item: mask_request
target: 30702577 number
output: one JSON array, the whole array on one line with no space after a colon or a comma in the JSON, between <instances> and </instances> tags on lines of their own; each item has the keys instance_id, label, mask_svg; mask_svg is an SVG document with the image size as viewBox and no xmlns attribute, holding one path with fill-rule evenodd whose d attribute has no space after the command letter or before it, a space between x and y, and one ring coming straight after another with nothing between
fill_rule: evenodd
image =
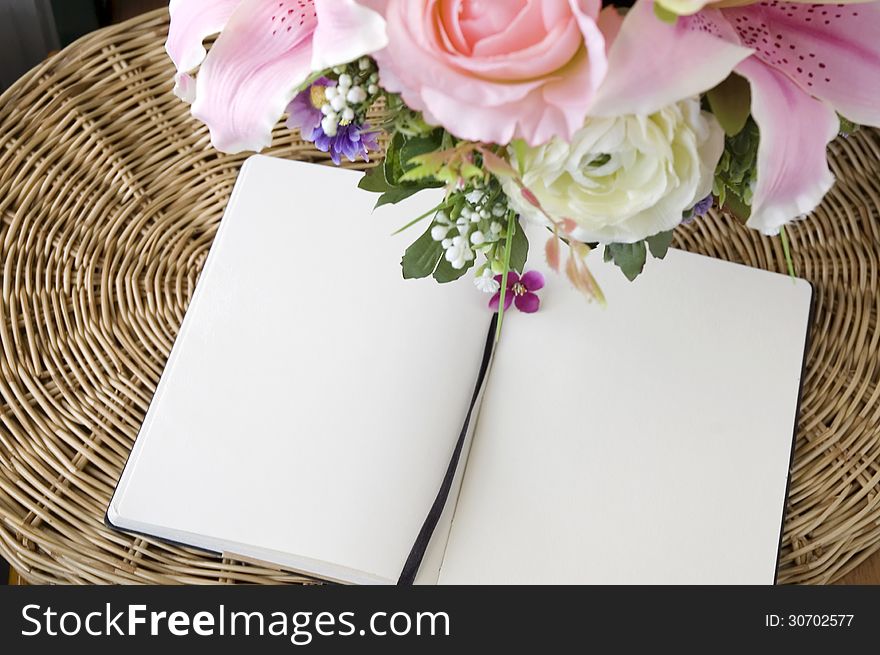
<instances>
[{"instance_id":1,"label":"30702577 number","mask_svg":"<svg viewBox=\"0 0 880 655\"><path fill-rule=\"evenodd\" d=\"M786 615L770 614L765 614L765 626L770 628L783 627L803 628L810 627L827 627L831 628L840 627L851 627L854 619L854 614L790 614Z\"/></svg>"}]
</instances>

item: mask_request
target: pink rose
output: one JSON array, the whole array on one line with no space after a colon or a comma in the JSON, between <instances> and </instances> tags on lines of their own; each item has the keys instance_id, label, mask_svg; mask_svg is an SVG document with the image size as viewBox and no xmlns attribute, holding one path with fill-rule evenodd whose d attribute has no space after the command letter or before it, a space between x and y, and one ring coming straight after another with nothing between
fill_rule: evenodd
<instances>
[{"instance_id":1,"label":"pink rose","mask_svg":"<svg viewBox=\"0 0 880 655\"><path fill-rule=\"evenodd\" d=\"M602 0L388 0L385 7L389 46L375 55L384 88L399 93L411 108L422 111L427 121L441 125L461 139L505 144L518 137L535 146L555 136L567 139L582 126L588 109L607 68L604 37L597 25Z\"/></svg>"}]
</instances>

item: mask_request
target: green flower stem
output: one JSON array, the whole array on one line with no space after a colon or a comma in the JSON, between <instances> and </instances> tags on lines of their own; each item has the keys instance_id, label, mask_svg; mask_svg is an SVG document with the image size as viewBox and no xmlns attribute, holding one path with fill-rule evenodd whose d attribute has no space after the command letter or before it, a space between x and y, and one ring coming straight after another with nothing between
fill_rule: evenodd
<instances>
[{"instance_id":1,"label":"green flower stem","mask_svg":"<svg viewBox=\"0 0 880 655\"><path fill-rule=\"evenodd\" d=\"M795 272L790 250L790 247L784 225L780 229L780 237L788 272L791 278L795 279Z\"/></svg>"},{"instance_id":2,"label":"green flower stem","mask_svg":"<svg viewBox=\"0 0 880 655\"><path fill-rule=\"evenodd\" d=\"M443 202L414 219L409 222L404 226L393 232L391 236L397 235L432 214L435 214L443 210L448 208L447 204Z\"/></svg>"},{"instance_id":3,"label":"green flower stem","mask_svg":"<svg viewBox=\"0 0 880 655\"><path fill-rule=\"evenodd\" d=\"M508 215L508 226L505 245L504 260L504 265L501 283L499 300L498 319L495 337L496 343L500 341L505 305L505 298L507 290L507 283L510 266L513 236L516 229L515 213L509 210Z\"/></svg>"},{"instance_id":4,"label":"green flower stem","mask_svg":"<svg viewBox=\"0 0 880 655\"><path fill-rule=\"evenodd\" d=\"M312 83L318 80L323 75L324 71L319 71L311 75L297 87L295 89L295 94L299 93L310 87Z\"/></svg>"}]
</instances>

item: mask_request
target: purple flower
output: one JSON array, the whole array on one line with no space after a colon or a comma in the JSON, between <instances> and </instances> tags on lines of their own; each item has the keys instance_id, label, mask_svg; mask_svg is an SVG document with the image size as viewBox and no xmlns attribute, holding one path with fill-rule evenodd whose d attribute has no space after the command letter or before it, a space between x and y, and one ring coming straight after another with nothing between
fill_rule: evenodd
<instances>
[{"instance_id":1,"label":"purple flower","mask_svg":"<svg viewBox=\"0 0 880 655\"><path fill-rule=\"evenodd\" d=\"M335 82L322 76L306 89L295 96L288 106L287 111L289 115L286 125L291 129L299 129L304 141L313 142L318 149L329 154L334 163L340 165L343 154L350 162L360 157L368 162L368 152L378 150L378 132L373 130L369 124L339 123L335 136L328 136L320 125L323 117L320 107L325 102L323 92L326 87L336 86Z\"/></svg>"},{"instance_id":2,"label":"purple flower","mask_svg":"<svg viewBox=\"0 0 880 655\"><path fill-rule=\"evenodd\" d=\"M378 132L372 131L368 122L361 125L352 123L345 125L339 124L335 137L328 137L319 126L318 134L314 140L315 146L323 152L329 152L334 163L340 165L341 155L345 155L349 161L353 161L359 156L368 162L368 151L378 150Z\"/></svg>"},{"instance_id":3,"label":"purple flower","mask_svg":"<svg viewBox=\"0 0 880 655\"><path fill-rule=\"evenodd\" d=\"M525 273L521 278L515 271L508 272L504 308L506 312L513 301L518 309L525 313L533 313L539 310L540 304L540 298L534 293L544 287L545 282L542 273L533 270ZM489 308L498 311L500 300L500 291L494 294L489 303ZM502 284L503 275L496 275L495 280Z\"/></svg>"},{"instance_id":4,"label":"purple flower","mask_svg":"<svg viewBox=\"0 0 880 655\"><path fill-rule=\"evenodd\" d=\"M692 209L685 213L682 223L686 225L692 223L695 219L706 215L713 205L714 197L710 194L695 204Z\"/></svg>"},{"instance_id":5,"label":"purple flower","mask_svg":"<svg viewBox=\"0 0 880 655\"><path fill-rule=\"evenodd\" d=\"M304 140L314 142L318 134L323 134L321 127L321 122L323 115L320 108L323 103L323 90L329 86L335 86L335 82L325 77L320 77L308 87L294 97L287 107L288 119L285 125L290 129L299 129Z\"/></svg>"},{"instance_id":6,"label":"purple flower","mask_svg":"<svg viewBox=\"0 0 880 655\"><path fill-rule=\"evenodd\" d=\"M714 197L710 194L700 201L693 207L692 211L694 217L701 217L707 214L711 208L713 204Z\"/></svg>"}]
</instances>

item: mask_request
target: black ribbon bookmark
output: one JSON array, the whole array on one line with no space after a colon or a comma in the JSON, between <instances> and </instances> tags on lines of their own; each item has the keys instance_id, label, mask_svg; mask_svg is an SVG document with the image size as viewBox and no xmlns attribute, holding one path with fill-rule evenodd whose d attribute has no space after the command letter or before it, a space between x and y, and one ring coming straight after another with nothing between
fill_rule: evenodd
<instances>
[{"instance_id":1,"label":"black ribbon bookmark","mask_svg":"<svg viewBox=\"0 0 880 655\"><path fill-rule=\"evenodd\" d=\"M459 437L453 452L444 478L437 495L408 556L398 581L397 585L412 585L422 562L427 548L447 501L459 462L468 431L473 411L487 372L494 344L496 327L498 317L496 313L491 321L473 394Z\"/></svg>"}]
</instances>

